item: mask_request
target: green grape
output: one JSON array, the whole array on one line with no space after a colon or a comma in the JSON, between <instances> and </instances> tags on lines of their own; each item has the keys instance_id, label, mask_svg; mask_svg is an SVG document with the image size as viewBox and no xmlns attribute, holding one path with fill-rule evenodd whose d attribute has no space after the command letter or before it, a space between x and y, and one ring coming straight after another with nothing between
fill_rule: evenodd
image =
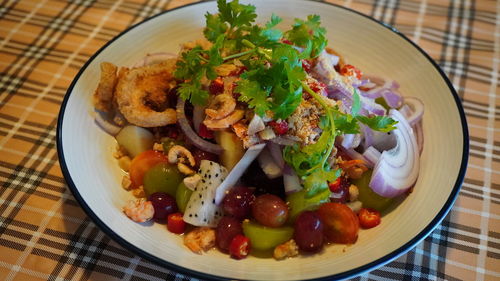
<instances>
[{"instance_id":1,"label":"green grape","mask_svg":"<svg viewBox=\"0 0 500 281\"><path fill-rule=\"evenodd\" d=\"M361 178L352 180L352 183L358 187L359 193L358 200L363 203L363 207L368 208L372 208L377 210L381 212L390 206L394 202L394 198L389 198L383 197L374 192L369 186L369 184L372 174L372 169L363 174Z\"/></svg>"},{"instance_id":2,"label":"green grape","mask_svg":"<svg viewBox=\"0 0 500 281\"><path fill-rule=\"evenodd\" d=\"M272 249L278 245L284 243L292 238L294 229L288 226L272 228L273 227L267 227L251 221L246 220L242 222L243 231L244 235L250 239L252 249L260 251L264 251Z\"/></svg>"},{"instance_id":3,"label":"green grape","mask_svg":"<svg viewBox=\"0 0 500 281\"><path fill-rule=\"evenodd\" d=\"M181 182L177 188L176 195L176 202L179 210L183 213L185 212L185 209L193 191L187 188L183 181Z\"/></svg>"},{"instance_id":4,"label":"green grape","mask_svg":"<svg viewBox=\"0 0 500 281\"><path fill-rule=\"evenodd\" d=\"M151 168L145 173L144 178L143 186L147 196L148 196L156 192L164 192L174 197L176 196L176 191L178 186L182 181L183 177L178 170L176 166L166 163L159 163Z\"/></svg>"},{"instance_id":5,"label":"green grape","mask_svg":"<svg viewBox=\"0 0 500 281\"><path fill-rule=\"evenodd\" d=\"M298 215L302 212L308 210L316 210L323 203L330 202L329 196L331 192L327 189L311 197L306 199L306 192L303 190L289 194L286 198L289 208L289 222L293 223Z\"/></svg>"}]
</instances>

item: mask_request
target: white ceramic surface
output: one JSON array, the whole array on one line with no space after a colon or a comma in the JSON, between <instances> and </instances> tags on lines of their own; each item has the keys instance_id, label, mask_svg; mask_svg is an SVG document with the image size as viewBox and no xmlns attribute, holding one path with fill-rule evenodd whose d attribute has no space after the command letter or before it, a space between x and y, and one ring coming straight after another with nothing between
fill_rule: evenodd
<instances>
[{"instance_id":1,"label":"white ceramic surface","mask_svg":"<svg viewBox=\"0 0 500 281\"><path fill-rule=\"evenodd\" d=\"M121 208L132 196L120 187L121 172L112 154L115 144L114 139L103 132L94 122L94 115L91 98L99 77L99 64L105 60L121 66L129 66L149 52L162 51L177 52L181 43L201 37L205 11L216 11L215 2L202 3L174 10L148 20L123 33L94 56L76 78L68 93L61 111L58 133L58 145L61 165L69 186L86 211L103 230L123 245L142 255L175 269L198 276L269 280L322 278L328 276L338 278L350 277L388 262L425 237L435 224L440 221L453 202L464 172L464 148L468 147L464 139L464 126L457 103L447 82L429 59L406 39L384 26L364 16L336 6L310 1L263 1L254 1L259 15L258 22L265 22L273 12L285 19L283 25L289 25L295 17L303 18L309 14L319 14L326 29L330 45L345 56L349 62L357 66L367 73L393 78L401 84L401 91L404 95L419 97L425 104L424 127L425 145L421 160L420 176L412 194L394 210L384 217L381 225L373 229L361 231L357 244L350 246L328 246L319 254L278 261L253 257L237 261L214 250L202 255L193 254L182 245L181 238L168 232L162 224L147 226L135 223L122 214Z\"/></svg>"}]
</instances>

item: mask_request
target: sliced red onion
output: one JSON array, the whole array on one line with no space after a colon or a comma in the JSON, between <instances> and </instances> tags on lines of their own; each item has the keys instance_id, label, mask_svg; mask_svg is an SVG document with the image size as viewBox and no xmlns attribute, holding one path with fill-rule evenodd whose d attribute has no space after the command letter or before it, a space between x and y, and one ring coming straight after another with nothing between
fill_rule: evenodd
<instances>
[{"instance_id":1,"label":"sliced red onion","mask_svg":"<svg viewBox=\"0 0 500 281\"><path fill-rule=\"evenodd\" d=\"M133 67L141 67L161 62L172 58L177 57L177 55L173 53L161 52L156 52L158 53L154 53L148 54L143 58L134 64Z\"/></svg>"},{"instance_id":2,"label":"sliced red onion","mask_svg":"<svg viewBox=\"0 0 500 281\"><path fill-rule=\"evenodd\" d=\"M363 75L363 78L370 80L370 82L374 83L376 85L381 86L385 84L386 83L386 79L379 76L368 74Z\"/></svg>"},{"instance_id":3,"label":"sliced red onion","mask_svg":"<svg viewBox=\"0 0 500 281\"><path fill-rule=\"evenodd\" d=\"M362 154L363 156L371 166L372 167L379 161L381 154L377 149L372 146L369 146Z\"/></svg>"},{"instance_id":4,"label":"sliced red onion","mask_svg":"<svg viewBox=\"0 0 500 281\"><path fill-rule=\"evenodd\" d=\"M424 142L424 138L423 129L422 120L421 120L412 127L415 133L417 142L419 149L419 154L421 154L423 150Z\"/></svg>"},{"instance_id":5,"label":"sliced red onion","mask_svg":"<svg viewBox=\"0 0 500 281\"><path fill-rule=\"evenodd\" d=\"M261 117L256 114L254 114L254 115L248 126L247 134L250 136L251 136L265 129L265 125L264 122Z\"/></svg>"},{"instance_id":6,"label":"sliced red onion","mask_svg":"<svg viewBox=\"0 0 500 281\"><path fill-rule=\"evenodd\" d=\"M276 137L270 140L272 142L279 145L290 146L294 145L294 144L298 143L298 140L293 139L286 136L278 136L280 137Z\"/></svg>"},{"instance_id":7,"label":"sliced red onion","mask_svg":"<svg viewBox=\"0 0 500 281\"><path fill-rule=\"evenodd\" d=\"M222 154L223 149L220 145L209 142L201 138L193 129L190 125L186 117L185 112L185 102L182 98L178 98L176 109L177 115L177 120L182 130L188 139L197 147L202 150L216 154Z\"/></svg>"},{"instance_id":8,"label":"sliced red onion","mask_svg":"<svg viewBox=\"0 0 500 281\"><path fill-rule=\"evenodd\" d=\"M104 131L113 136L114 136L120 132L121 128L121 127L117 125L106 116L107 114L103 112L98 112L97 110L96 114L95 121Z\"/></svg>"},{"instance_id":9,"label":"sliced red onion","mask_svg":"<svg viewBox=\"0 0 500 281\"><path fill-rule=\"evenodd\" d=\"M270 154L273 158L274 162L282 169L284 168L285 162L283 158L281 145L278 144L273 142L268 142L267 145L267 149L268 149Z\"/></svg>"},{"instance_id":10,"label":"sliced red onion","mask_svg":"<svg viewBox=\"0 0 500 281\"><path fill-rule=\"evenodd\" d=\"M342 146L347 149L354 148L358 147L361 141L361 137L360 134L345 134L344 136L343 134L343 139L341 143Z\"/></svg>"},{"instance_id":11,"label":"sliced red onion","mask_svg":"<svg viewBox=\"0 0 500 281\"><path fill-rule=\"evenodd\" d=\"M369 185L373 191L382 196L387 197L395 197L403 193L413 186L417 179L419 171L419 152L414 132L405 118L399 111L392 109L389 113L390 117L398 122L396 129L392 131L397 140L397 145L393 149L383 152L379 160L374 167L373 174Z\"/></svg>"},{"instance_id":12,"label":"sliced red onion","mask_svg":"<svg viewBox=\"0 0 500 281\"><path fill-rule=\"evenodd\" d=\"M283 171L283 178L285 193L288 194L296 192L302 190L302 186L299 178L293 169L289 166L285 164Z\"/></svg>"},{"instance_id":13,"label":"sliced red onion","mask_svg":"<svg viewBox=\"0 0 500 281\"><path fill-rule=\"evenodd\" d=\"M411 109L411 115L405 115L406 118L411 126L413 126L421 120L424 112L424 106L423 102L419 99L415 97L405 97L404 100L405 105L408 105Z\"/></svg>"},{"instance_id":14,"label":"sliced red onion","mask_svg":"<svg viewBox=\"0 0 500 281\"><path fill-rule=\"evenodd\" d=\"M352 159L357 160L361 160L366 161L366 160L363 156L363 155L351 148L347 149L341 146L338 146L338 149L342 152L348 156Z\"/></svg>"},{"instance_id":15,"label":"sliced red onion","mask_svg":"<svg viewBox=\"0 0 500 281\"><path fill-rule=\"evenodd\" d=\"M266 145L265 143L262 143L249 147L243 156L240 160L233 168L228 175L221 184L217 187L215 197L215 204L219 205L222 201L227 192L233 187L234 187L237 182L250 165L255 159L259 155Z\"/></svg>"},{"instance_id":16,"label":"sliced red onion","mask_svg":"<svg viewBox=\"0 0 500 281\"><path fill-rule=\"evenodd\" d=\"M283 174L283 168L278 165L273 158L267 146L259 155L258 158L258 162L262 170L266 175L269 179L273 179L279 177Z\"/></svg>"},{"instance_id":17,"label":"sliced red onion","mask_svg":"<svg viewBox=\"0 0 500 281\"><path fill-rule=\"evenodd\" d=\"M203 121L205 118L205 107L198 105L194 105L193 112L193 121L194 131L195 129L196 133L199 133L200 126Z\"/></svg>"},{"instance_id":18,"label":"sliced red onion","mask_svg":"<svg viewBox=\"0 0 500 281\"><path fill-rule=\"evenodd\" d=\"M403 103L403 99L401 95L397 90L389 89L384 89L386 90L382 91L382 96L389 107L393 108L397 108L401 107L402 103Z\"/></svg>"}]
</instances>

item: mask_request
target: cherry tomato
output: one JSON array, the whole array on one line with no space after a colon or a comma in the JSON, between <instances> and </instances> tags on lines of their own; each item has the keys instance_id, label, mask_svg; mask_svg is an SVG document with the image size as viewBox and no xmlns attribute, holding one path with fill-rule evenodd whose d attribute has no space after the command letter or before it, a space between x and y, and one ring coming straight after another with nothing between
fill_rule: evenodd
<instances>
[{"instance_id":1,"label":"cherry tomato","mask_svg":"<svg viewBox=\"0 0 500 281\"><path fill-rule=\"evenodd\" d=\"M331 242L345 244L353 244L357 240L359 228L359 222L356 215L347 205L339 203L325 203L320 206L317 213L324 225L325 235Z\"/></svg>"},{"instance_id":2,"label":"cherry tomato","mask_svg":"<svg viewBox=\"0 0 500 281\"><path fill-rule=\"evenodd\" d=\"M174 213L167 216L167 229L171 232L173 233L180 234L184 233L186 224L183 219L183 214L181 213Z\"/></svg>"},{"instance_id":3,"label":"cherry tomato","mask_svg":"<svg viewBox=\"0 0 500 281\"><path fill-rule=\"evenodd\" d=\"M346 64L341 68L340 73L341 75L346 76L355 76L359 79L361 79L362 75L362 73L359 69L354 66L349 64Z\"/></svg>"},{"instance_id":4,"label":"cherry tomato","mask_svg":"<svg viewBox=\"0 0 500 281\"><path fill-rule=\"evenodd\" d=\"M248 255L250 251L250 242L249 238L243 235L240 234L235 236L232 240L229 248L229 252L232 258L239 259L245 258Z\"/></svg>"},{"instance_id":5,"label":"cherry tomato","mask_svg":"<svg viewBox=\"0 0 500 281\"><path fill-rule=\"evenodd\" d=\"M367 229L372 228L380 224L381 222L381 213L376 210L372 208L362 208L359 212L358 214L359 222L362 228Z\"/></svg>"},{"instance_id":6,"label":"cherry tomato","mask_svg":"<svg viewBox=\"0 0 500 281\"><path fill-rule=\"evenodd\" d=\"M289 128L288 127L288 123L285 121L279 121L281 122L274 121L270 121L269 124L272 128L274 132L278 135L283 135L287 133Z\"/></svg>"},{"instance_id":7,"label":"cherry tomato","mask_svg":"<svg viewBox=\"0 0 500 281\"><path fill-rule=\"evenodd\" d=\"M129 174L132 185L133 188L137 188L142 185L143 185L143 181L145 173L151 168L157 164L162 163L167 163L169 158L161 152L152 150L148 150L141 153L134 158L131 163L129 170Z\"/></svg>"},{"instance_id":8,"label":"cherry tomato","mask_svg":"<svg viewBox=\"0 0 500 281\"><path fill-rule=\"evenodd\" d=\"M341 177L336 177L338 178L334 181L329 183L329 185L328 185L331 192L338 192L340 190L341 186Z\"/></svg>"}]
</instances>

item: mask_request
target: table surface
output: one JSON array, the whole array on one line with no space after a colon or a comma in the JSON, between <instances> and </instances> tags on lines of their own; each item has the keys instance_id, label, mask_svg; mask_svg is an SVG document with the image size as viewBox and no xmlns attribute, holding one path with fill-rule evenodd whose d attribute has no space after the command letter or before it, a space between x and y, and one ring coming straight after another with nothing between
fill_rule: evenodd
<instances>
[{"instance_id":1,"label":"table surface","mask_svg":"<svg viewBox=\"0 0 500 281\"><path fill-rule=\"evenodd\" d=\"M59 166L55 141L57 116L68 87L80 68L93 53L109 40L129 26L162 11L193 2L184 0L63 1L59 0L5 1L0 4L0 237L0 280L135 280L188 279L188 277L155 265L123 248L101 231L83 212L67 187ZM350 0L331 2L351 8L394 26L423 48L441 67L448 76L459 94L466 113L470 132L470 159L464 183L454 207L445 219L427 238L406 254L387 265L361 276L356 279L384 279L408 280L412 278L458 280L500 280L500 97L499 93L500 39L500 3L495 1L451 0L398 1Z\"/></svg>"}]
</instances>

